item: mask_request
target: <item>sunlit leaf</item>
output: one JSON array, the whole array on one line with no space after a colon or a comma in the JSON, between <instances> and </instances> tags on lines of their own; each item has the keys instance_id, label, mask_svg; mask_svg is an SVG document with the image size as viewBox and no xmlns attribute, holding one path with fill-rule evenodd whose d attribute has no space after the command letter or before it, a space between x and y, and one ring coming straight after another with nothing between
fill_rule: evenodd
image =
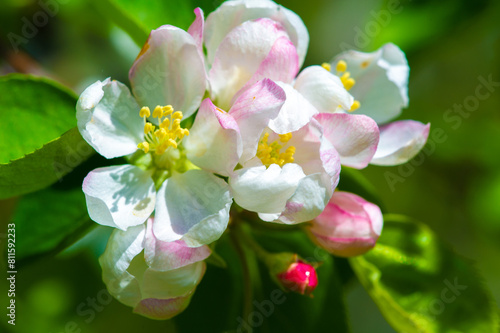
<instances>
[{"instance_id":1,"label":"sunlit leaf","mask_svg":"<svg viewBox=\"0 0 500 333\"><path fill-rule=\"evenodd\" d=\"M19 74L11 74L0 78L0 131L2 139L0 143L0 164L4 164L30 153L40 148L48 142L60 137L64 133L76 125L75 109L77 98L72 92L52 80Z\"/></svg>"},{"instance_id":2,"label":"sunlit leaf","mask_svg":"<svg viewBox=\"0 0 500 333\"><path fill-rule=\"evenodd\" d=\"M472 263L456 254L445 246L428 227L420 223L412 221L404 217L387 214L384 218L384 230L375 248L363 256L352 258L350 261L359 279L371 296L388 322L398 331L426 333L443 332L496 332L498 325L498 316L490 294Z\"/></svg>"}]
</instances>

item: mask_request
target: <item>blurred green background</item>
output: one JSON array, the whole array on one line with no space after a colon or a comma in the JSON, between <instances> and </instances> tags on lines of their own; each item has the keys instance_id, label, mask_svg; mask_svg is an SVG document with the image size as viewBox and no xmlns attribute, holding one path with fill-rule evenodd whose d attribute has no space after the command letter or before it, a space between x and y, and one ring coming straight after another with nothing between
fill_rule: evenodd
<instances>
[{"instance_id":1,"label":"blurred green background","mask_svg":"<svg viewBox=\"0 0 500 333\"><path fill-rule=\"evenodd\" d=\"M441 1L419 0L407 1L285 0L280 3L300 15L309 30L311 42L305 65L320 64L349 47L371 52L386 42L393 42L405 51L411 68L409 86L410 105L399 118L431 122L431 135L426 150L408 164L391 168L370 166L362 172L373 184L389 212L405 214L424 222L460 254L474 260L485 280L496 301L500 304L500 133L500 84L485 87L483 81L500 82L500 2L492 0L445 0ZM17 71L49 76L70 87L78 94L89 84L110 76L126 83L128 70L140 49L126 33L105 17L106 10L96 1L73 0L61 1L60 10L36 35L20 47L20 52L13 52L7 36L10 31L19 34L24 23L23 17L32 17L40 8L40 2L33 0L2 0L0 7L1 75ZM190 321L205 320L197 317L196 309L182 314L178 321L156 322L132 314L130 309L117 302L101 298L103 288L97 258L103 250L110 229L96 226L87 237L59 255L24 262L18 273L18 332L133 332L138 331L167 332ZM362 287L355 281L348 284L346 299L353 332L393 332ZM217 268L210 267L199 289L208 288L210 281L228 278ZM17 199L1 202L2 225L9 220ZM78 187L86 172L77 169L65 184L60 186ZM204 1L199 3L208 15L221 1ZM85 167L104 163L94 156ZM224 294L225 290L213 290L207 294L215 297ZM488 97L477 98L477 89ZM24 201L23 205L35 205L33 200ZM32 209L43 209L43 204Z\"/></svg>"}]
</instances>

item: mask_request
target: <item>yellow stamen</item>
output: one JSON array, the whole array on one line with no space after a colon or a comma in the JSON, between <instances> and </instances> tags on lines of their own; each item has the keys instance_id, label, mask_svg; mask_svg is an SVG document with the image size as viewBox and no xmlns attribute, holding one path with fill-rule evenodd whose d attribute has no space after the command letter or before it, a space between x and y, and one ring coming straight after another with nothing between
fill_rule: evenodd
<instances>
[{"instance_id":1,"label":"yellow stamen","mask_svg":"<svg viewBox=\"0 0 500 333\"><path fill-rule=\"evenodd\" d=\"M343 60L340 60L337 62L336 69L338 72L342 72L346 71L347 67L347 63Z\"/></svg>"},{"instance_id":2,"label":"yellow stamen","mask_svg":"<svg viewBox=\"0 0 500 333\"><path fill-rule=\"evenodd\" d=\"M149 132L153 132L155 128L156 127L152 124L148 122L146 122L146 124L144 126L144 134L148 134Z\"/></svg>"},{"instance_id":3,"label":"yellow stamen","mask_svg":"<svg viewBox=\"0 0 500 333\"><path fill-rule=\"evenodd\" d=\"M148 142L143 142L138 144L138 148L142 150L146 153L148 153L150 148Z\"/></svg>"},{"instance_id":4,"label":"yellow stamen","mask_svg":"<svg viewBox=\"0 0 500 333\"><path fill-rule=\"evenodd\" d=\"M364 68L369 67L367 66L371 63L369 61L365 61L363 62L362 62L360 66L364 69Z\"/></svg>"},{"instance_id":5,"label":"yellow stamen","mask_svg":"<svg viewBox=\"0 0 500 333\"><path fill-rule=\"evenodd\" d=\"M162 117L163 113L163 111L161 107L161 106L157 105L159 106L156 106L153 112L153 118L158 118Z\"/></svg>"},{"instance_id":6,"label":"yellow stamen","mask_svg":"<svg viewBox=\"0 0 500 333\"><path fill-rule=\"evenodd\" d=\"M140 117L150 117L151 113L149 107L145 107L147 106L143 107L142 107L139 113Z\"/></svg>"},{"instance_id":7,"label":"yellow stamen","mask_svg":"<svg viewBox=\"0 0 500 333\"><path fill-rule=\"evenodd\" d=\"M349 78L343 82L344 87L346 90L350 90L355 84L356 83L354 79L353 78Z\"/></svg>"},{"instance_id":8,"label":"yellow stamen","mask_svg":"<svg viewBox=\"0 0 500 333\"><path fill-rule=\"evenodd\" d=\"M326 63L324 63L321 65L325 70L330 71L331 71L331 66L330 64L325 62Z\"/></svg>"},{"instance_id":9,"label":"yellow stamen","mask_svg":"<svg viewBox=\"0 0 500 333\"><path fill-rule=\"evenodd\" d=\"M355 100L352 105L350 110L348 111L351 112L352 112L356 110L361 106L359 101Z\"/></svg>"},{"instance_id":10,"label":"yellow stamen","mask_svg":"<svg viewBox=\"0 0 500 333\"><path fill-rule=\"evenodd\" d=\"M147 153L151 151L158 155L165 153L165 151L171 147L176 149L183 138L189 134L189 130L181 127L181 122L183 115L181 111L175 111L171 105L165 106L156 106L153 112L153 117L158 118L159 126L157 130L154 125L145 119L151 115L151 113L148 107L142 107L139 113L145 120L144 130L145 138L145 142L139 143L137 147ZM166 117L165 120L161 118Z\"/></svg>"},{"instance_id":11,"label":"yellow stamen","mask_svg":"<svg viewBox=\"0 0 500 333\"><path fill-rule=\"evenodd\" d=\"M292 163L294 160L295 146L290 146L283 152L280 151L284 147L276 141L269 144L268 141L269 137L269 133L266 132L261 138L259 142L256 156L262 161L262 163L268 167L272 164L277 164L281 167L288 163ZM286 133L288 134L279 135L280 141L285 144L292 138L292 133Z\"/></svg>"}]
</instances>

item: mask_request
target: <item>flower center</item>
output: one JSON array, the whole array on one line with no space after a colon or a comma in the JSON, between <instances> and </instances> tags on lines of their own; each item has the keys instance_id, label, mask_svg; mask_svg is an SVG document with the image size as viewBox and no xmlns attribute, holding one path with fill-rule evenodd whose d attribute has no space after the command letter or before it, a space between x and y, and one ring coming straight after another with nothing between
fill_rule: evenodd
<instances>
[{"instance_id":1,"label":"flower center","mask_svg":"<svg viewBox=\"0 0 500 333\"><path fill-rule=\"evenodd\" d=\"M268 167L272 164L277 164L281 167L285 164L294 162L294 155L296 148L292 146L287 147L285 151L281 153L281 150L292 137L292 134L290 133L279 135L279 140L282 144L278 143L278 140L268 143L269 133L266 132L261 138L259 142L256 156L260 159L265 166Z\"/></svg>"},{"instance_id":2,"label":"flower center","mask_svg":"<svg viewBox=\"0 0 500 333\"><path fill-rule=\"evenodd\" d=\"M347 63L343 60L339 60L336 65L336 74L340 79L343 85L346 90L350 90L356 83L354 79L350 76L350 72L347 71ZM347 111L351 112L357 110L360 106L360 101L355 100L352 105L350 110ZM328 71L331 71L331 65L328 63L322 63L322 67ZM365 68L368 65L363 65L366 63L362 63L361 67Z\"/></svg>"},{"instance_id":3,"label":"flower center","mask_svg":"<svg viewBox=\"0 0 500 333\"><path fill-rule=\"evenodd\" d=\"M151 116L151 113L149 107L142 107L139 114L144 120L144 142L138 144L138 148L142 150L146 153L150 151L158 155L162 155L169 147L177 148L183 137L189 135L189 130L181 127L180 125L183 115L181 111L175 111L171 105L166 106L156 106L152 114L153 118L158 118L159 128L157 128L150 122L146 119Z\"/></svg>"}]
</instances>

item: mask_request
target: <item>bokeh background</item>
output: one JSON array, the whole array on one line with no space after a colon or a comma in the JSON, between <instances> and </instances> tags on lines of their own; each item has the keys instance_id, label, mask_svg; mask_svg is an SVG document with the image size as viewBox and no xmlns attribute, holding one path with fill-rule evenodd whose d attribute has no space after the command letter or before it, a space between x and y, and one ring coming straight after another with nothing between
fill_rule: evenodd
<instances>
[{"instance_id":1,"label":"bokeh background","mask_svg":"<svg viewBox=\"0 0 500 333\"><path fill-rule=\"evenodd\" d=\"M500 57L500 2L493 0L414 0L410 1L282 0L281 4L299 14L309 30L311 42L305 65L320 64L342 51L351 48L370 52L389 41L403 48L411 68L409 86L410 105L399 118L432 123L430 139L425 151L408 164L397 167L382 167L370 166L361 172L370 180L388 212L406 214L425 223L460 254L473 260L485 279L476 283L485 283L491 290L496 302L500 304ZM6 37L9 32L20 33L25 19L40 10L40 2L35 0L2 0L0 4L0 73L21 72L48 76L68 86L78 94L89 84L110 76L127 83L127 73L140 48L117 26L105 17L106 10L96 1L75 0L61 1L60 11L15 53ZM102 227L92 227L88 235L62 253L24 261L18 275L18 319L16 332L168 332L194 319L194 311L176 321L156 322L132 314L129 308L103 297L103 288L97 258L103 252L110 229ZM346 286L346 302L353 332L394 332L359 283L351 280ZM50 191L62 186L77 187L86 173L77 169L63 185L57 184L45 194L42 202L36 197L17 198L1 202L2 228L12 218L21 218L23 211L41 211L51 202ZM218 268L210 268L199 289L217 277ZM208 13L221 1L202 1L199 5ZM87 163L86 167L104 163L97 156ZM213 290L211 296L223 295L225 290ZM495 82L486 87L483 80ZM75 207L83 203L76 199ZM72 207L65 207L70 215Z\"/></svg>"}]
</instances>

